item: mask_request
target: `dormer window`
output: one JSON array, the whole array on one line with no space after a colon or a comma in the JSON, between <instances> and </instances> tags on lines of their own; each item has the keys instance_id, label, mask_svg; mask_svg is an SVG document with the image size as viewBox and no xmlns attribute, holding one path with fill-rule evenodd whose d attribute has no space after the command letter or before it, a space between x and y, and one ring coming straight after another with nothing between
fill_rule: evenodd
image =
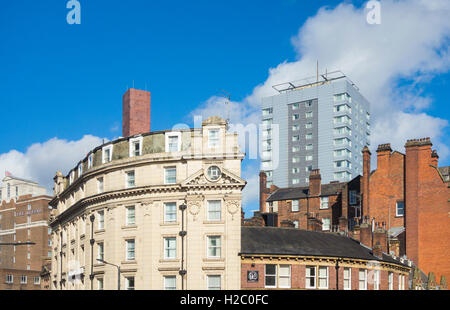
<instances>
[{"instance_id":1,"label":"dormer window","mask_svg":"<svg viewBox=\"0 0 450 310\"><path fill-rule=\"evenodd\" d=\"M110 162L112 159L113 144L108 146L104 147L102 151L103 155L103 159L102 160L103 164L106 163Z\"/></svg>"},{"instance_id":2,"label":"dormer window","mask_svg":"<svg viewBox=\"0 0 450 310\"><path fill-rule=\"evenodd\" d=\"M83 169L82 164L79 164L78 169L78 177L80 177L82 175L83 171Z\"/></svg>"},{"instance_id":3,"label":"dormer window","mask_svg":"<svg viewBox=\"0 0 450 310\"><path fill-rule=\"evenodd\" d=\"M141 137L136 138L130 139L129 146L129 155L130 157L141 156L142 154L142 147L143 143L142 142L143 138Z\"/></svg>"},{"instance_id":4,"label":"dormer window","mask_svg":"<svg viewBox=\"0 0 450 310\"><path fill-rule=\"evenodd\" d=\"M209 148L215 148L219 147L220 144L219 129L210 129L208 132L208 144Z\"/></svg>"},{"instance_id":5,"label":"dormer window","mask_svg":"<svg viewBox=\"0 0 450 310\"><path fill-rule=\"evenodd\" d=\"M74 180L74 171L71 171L70 175L69 176L69 184L72 184Z\"/></svg>"},{"instance_id":6,"label":"dormer window","mask_svg":"<svg viewBox=\"0 0 450 310\"><path fill-rule=\"evenodd\" d=\"M92 168L93 166L93 154L90 154L88 158L88 169Z\"/></svg>"},{"instance_id":7,"label":"dormer window","mask_svg":"<svg viewBox=\"0 0 450 310\"><path fill-rule=\"evenodd\" d=\"M180 152L181 150L181 133L179 132L169 132L167 133L166 134L166 152L170 153L175 152Z\"/></svg>"}]
</instances>

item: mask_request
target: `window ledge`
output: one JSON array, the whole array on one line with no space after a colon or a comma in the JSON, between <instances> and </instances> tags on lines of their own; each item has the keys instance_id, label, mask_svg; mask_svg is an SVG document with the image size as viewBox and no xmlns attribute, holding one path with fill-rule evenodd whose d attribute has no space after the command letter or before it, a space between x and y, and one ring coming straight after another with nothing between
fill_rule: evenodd
<instances>
[{"instance_id":1,"label":"window ledge","mask_svg":"<svg viewBox=\"0 0 450 310\"><path fill-rule=\"evenodd\" d=\"M216 221L210 220L206 220L202 223L205 224L225 224L225 221L223 220Z\"/></svg>"},{"instance_id":2,"label":"window ledge","mask_svg":"<svg viewBox=\"0 0 450 310\"><path fill-rule=\"evenodd\" d=\"M103 233L105 232L105 229L100 229L93 232L96 234L101 233Z\"/></svg>"},{"instance_id":3,"label":"window ledge","mask_svg":"<svg viewBox=\"0 0 450 310\"><path fill-rule=\"evenodd\" d=\"M121 264L137 264L137 261L135 260L125 260L127 261L122 261Z\"/></svg>"},{"instance_id":4,"label":"window ledge","mask_svg":"<svg viewBox=\"0 0 450 310\"><path fill-rule=\"evenodd\" d=\"M159 262L162 263L177 263L181 261L178 259L160 259Z\"/></svg>"},{"instance_id":5,"label":"window ledge","mask_svg":"<svg viewBox=\"0 0 450 310\"><path fill-rule=\"evenodd\" d=\"M120 228L122 229L136 229L137 227L138 226L134 224L132 225L125 225Z\"/></svg>"}]
</instances>

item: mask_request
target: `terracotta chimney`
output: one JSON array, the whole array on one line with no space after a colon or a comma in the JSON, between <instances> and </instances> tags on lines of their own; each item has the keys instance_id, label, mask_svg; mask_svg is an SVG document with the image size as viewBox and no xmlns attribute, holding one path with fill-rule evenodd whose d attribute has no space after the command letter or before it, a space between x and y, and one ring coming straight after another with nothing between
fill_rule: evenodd
<instances>
[{"instance_id":1,"label":"terracotta chimney","mask_svg":"<svg viewBox=\"0 0 450 310\"><path fill-rule=\"evenodd\" d=\"M309 180L309 195L312 196L317 196L321 194L321 179L320 170L318 169L313 169L315 170L311 170Z\"/></svg>"},{"instance_id":2,"label":"terracotta chimney","mask_svg":"<svg viewBox=\"0 0 450 310\"><path fill-rule=\"evenodd\" d=\"M150 132L151 124L150 118L151 110L151 96L150 92L134 89L129 89L123 96L123 137L127 137L148 132Z\"/></svg>"}]
</instances>

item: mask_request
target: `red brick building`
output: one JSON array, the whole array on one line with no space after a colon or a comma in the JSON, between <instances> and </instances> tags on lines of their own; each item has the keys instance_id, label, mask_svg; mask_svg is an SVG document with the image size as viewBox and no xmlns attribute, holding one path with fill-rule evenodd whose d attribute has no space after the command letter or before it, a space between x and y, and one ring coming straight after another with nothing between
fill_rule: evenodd
<instances>
[{"instance_id":1,"label":"red brick building","mask_svg":"<svg viewBox=\"0 0 450 310\"><path fill-rule=\"evenodd\" d=\"M52 197L45 195L41 195L25 194L28 192L36 192L37 183L9 176L8 180L3 179L5 187L10 183L15 185L10 187L18 189L11 192L23 193L23 196L10 196L10 199L2 201L0 205L0 243L5 244L0 246L0 290L5 289L13 289L17 290L22 289L41 289L42 287L40 276L45 260L51 255L51 245L49 242L49 236L48 223L49 211L48 204ZM27 242L33 242L36 244L22 245L18 245Z\"/></svg>"},{"instance_id":2,"label":"red brick building","mask_svg":"<svg viewBox=\"0 0 450 310\"><path fill-rule=\"evenodd\" d=\"M360 191L360 176L346 183L333 182L329 184L322 184L320 170L312 170L310 175L308 187L277 188L273 184L269 190L266 186L266 176L264 172L260 172L260 211L258 215L262 216L265 226L292 227L308 230L339 231L346 231L359 221L355 219L361 216L359 195ZM272 222L270 226L268 221Z\"/></svg>"},{"instance_id":3,"label":"red brick building","mask_svg":"<svg viewBox=\"0 0 450 310\"><path fill-rule=\"evenodd\" d=\"M296 289L321 290L407 290L411 267L404 263L381 252L380 248L370 249L348 237L335 234L287 228L263 227L242 227L241 234L241 289Z\"/></svg>"},{"instance_id":4,"label":"red brick building","mask_svg":"<svg viewBox=\"0 0 450 310\"><path fill-rule=\"evenodd\" d=\"M389 144L380 145L377 150L377 169L370 172L370 152L366 147L363 151L364 168L362 182L362 202L363 213L371 219L371 224L378 222L383 223L389 232L389 252L393 252L400 256L404 254L418 266L426 274L434 272L438 283L443 275L448 279L450 275L450 186L448 175L449 167L438 168L438 154L432 150L432 144L429 138L408 140L405 146L405 154L392 150Z\"/></svg>"}]
</instances>

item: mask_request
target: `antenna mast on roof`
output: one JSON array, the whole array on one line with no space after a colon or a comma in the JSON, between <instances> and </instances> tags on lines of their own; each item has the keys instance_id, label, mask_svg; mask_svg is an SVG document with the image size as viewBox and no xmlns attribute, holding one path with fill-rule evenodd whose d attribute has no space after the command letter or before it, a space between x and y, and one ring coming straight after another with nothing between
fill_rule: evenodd
<instances>
[{"instance_id":1,"label":"antenna mast on roof","mask_svg":"<svg viewBox=\"0 0 450 310\"><path fill-rule=\"evenodd\" d=\"M229 105L231 102L231 94L230 94L221 88L221 93L219 95L227 99L225 102L221 102L221 103L226 105L227 117L227 122L231 121L230 120Z\"/></svg>"}]
</instances>

